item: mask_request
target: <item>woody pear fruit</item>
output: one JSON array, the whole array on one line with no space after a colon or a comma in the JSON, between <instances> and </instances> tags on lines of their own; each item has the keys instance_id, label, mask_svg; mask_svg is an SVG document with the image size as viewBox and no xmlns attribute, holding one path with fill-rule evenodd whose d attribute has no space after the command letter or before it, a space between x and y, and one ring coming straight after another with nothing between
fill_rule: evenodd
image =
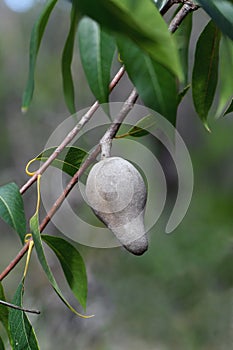
<instances>
[{"instance_id":1,"label":"woody pear fruit","mask_svg":"<svg viewBox=\"0 0 233 350\"><path fill-rule=\"evenodd\" d=\"M148 242L144 224L144 214L147 196L147 192L145 184L141 175L135 167L131 163L120 157L109 157L100 161L93 166L88 176L86 186L86 194L89 204L98 218L111 230L122 245L130 252L136 255L142 255L148 248Z\"/></svg>"}]
</instances>

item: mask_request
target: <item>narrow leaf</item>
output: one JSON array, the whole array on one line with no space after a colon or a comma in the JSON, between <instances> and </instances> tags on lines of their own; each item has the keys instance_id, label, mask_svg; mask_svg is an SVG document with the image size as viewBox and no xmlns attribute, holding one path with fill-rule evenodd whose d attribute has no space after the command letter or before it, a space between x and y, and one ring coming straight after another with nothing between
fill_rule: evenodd
<instances>
[{"instance_id":1,"label":"narrow leaf","mask_svg":"<svg viewBox=\"0 0 233 350\"><path fill-rule=\"evenodd\" d=\"M19 235L22 243L24 243L24 238L26 231L26 220L24 210L23 202L18 186L14 183L10 183L0 187L0 217L8 224L13 228L14 228Z\"/></svg>"},{"instance_id":2,"label":"narrow leaf","mask_svg":"<svg viewBox=\"0 0 233 350\"><path fill-rule=\"evenodd\" d=\"M2 339L0 336L0 350L5 350L5 347Z\"/></svg>"},{"instance_id":3,"label":"narrow leaf","mask_svg":"<svg viewBox=\"0 0 233 350\"><path fill-rule=\"evenodd\" d=\"M22 311L10 308L9 313L9 328L12 340L12 344L13 350L19 350L23 349L32 350L39 350L39 348L35 333L25 313ZM21 282L18 287L13 300L13 304L17 305L22 307L22 302L23 298L24 288L23 282Z\"/></svg>"},{"instance_id":4,"label":"narrow leaf","mask_svg":"<svg viewBox=\"0 0 233 350\"><path fill-rule=\"evenodd\" d=\"M105 31L103 29L98 23L87 17L84 17L79 24L78 33L80 53L82 63L86 76L88 82L91 90L96 98L100 103L108 103L109 88L111 67L112 61L116 46L114 38Z\"/></svg>"},{"instance_id":5,"label":"narrow leaf","mask_svg":"<svg viewBox=\"0 0 233 350\"><path fill-rule=\"evenodd\" d=\"M191 86L191 84L188 84L188 85L184 87L182 91L179 92L178 99L179 102L177 103L180 103L189 90Z\"/></svg>"},{"instance_id":6,"label":"narrow leaf","mask_svg":"<svg viewBox=\"0 0 233 350\"><path fill-rule=\"evenodd\" d=\"M83 308L86 309L87 289L87 279L85 265L83 260L80 254L74 246L67 241L62 238L46 235L42 235L42 240L47 243L48 246L53 250L60 262L65 275L67 281L71 289Z\"/></svg>"},{"instance_id":7,"label":"narrow leaf","mask_svg":"<svg viewBox=\"0 0 233 350\"><path fill-rule=\"evenodd\" d=\"M194 104L196 111L203 122L204 126L208 129L207 118L209 110L212 104L216 88L218 76L219 48L220 36L220 32L213 22L214 21L210 21L204 29L199 38L197 43L195 55L195 59L192 77L192 88L193 98Z\"/></svg>"},{"instance_id":8,"label":"narrow leaf","mask_svg":"<svg viewBox=\"0 0 233 350\"><path fill-rule=\"evenodd\" d=\"M26 88L23 95L22 110L24 112L26 112L31 102L33 96L34 88L34 77L37 57L41 41L49 18L52 11L58 0L49 0L46 4L40 16L36 22L34 26L31 34L30 45L29 70L29 74L27 83Z\"/></svg>"},{"instance_id":9,"label":"narrow leaf","mask_svg":"<svg viewBox=\"0 0 233 350\"><path fill-rule=\"evenodd\" d=\"M165 117L172 123L175 124L177 107L177 85L175 76L161 65L154 61L146 54L142 51L131 41L122 38L117 41L120 54L128 74L132 82L135 86L145 105L158 112Z\"/></svg>"},{"instance_id":10,"label":"narrow leaf","mask_svg":"<svg viewBox=\"0 0 233 350\"><path fill-rule=\"evenodd\" d=\"M160 14L158 10L151 0L108 0L110 1L102 0L97 1L87 0L78 0L79 8L83 13L97 21L102 25L115 33L119 34L131 39L135 43L142 49L155 61L160 63L181 79L183 76L182 71L174 38L170 34L166 23Z\"/></svg>"},{"instance_id":11,"label":"narrow leaf","mask_svg":"<svg viewBox=\"0 0 233 350\"><path fill-rule=\"evenodd\" d=\"M83 318L88 318L92 316L84 316L77 312L69 303L63 295L57 283L49 266L47 262L42 244L41 234L40 233L39 228L38 215L35 214L30 220L30 226L38 258L43 269L49 281L57 294L67 307L73 312L77 315Z\"/></svg>"},{"instance_id":12,"label":"narrow leaf","mask_svg":"<svg viewBox=\"0 0 233 350\"><path fill-rule=\"evenodd\" d=\"M73 80L72 75L71 68L75 38L76 33L79 19L80 15L78 11L76 1L73 1L72 5L71 14L70 25L70 29L68 35L63 52L62 59L62 69L63 85L63 89L66 103L68 108L71 113L75 113L76 110L75 105L75 96Z\"/></svg>"},{"instance_id":13,"label":"narrow leaf","mask_svg":"<svg viewBox=\"0 0 233 350\"><path fill-rule=\"evenodd\" d=\"M224 114L225 115L226 115L233 112L233 98L229 106Z\"/></svg>"},{"instance_id":14,"label":"narrow leaf","mask_svg":"<svg viewBox=\"0 0 233 350\"><path fill-rule=\"evenodd\" d=\"M75 147L66 147L62 152L58 154L57 158L51 163L51 165L61 170L71 176L73 176L77 171L80 167L82 163L84 158L88 155L87 152L82 149ZM56 146L45 150L36 157L36 160L40 161L45 162L56 149Z\"/></svg>"},{"instance_id":15,"label":"narrow leaf","mask_svg":"<svg viewBox=\"0 0 233 350\"><path fill-rule=\"evenodd\" d=\"M230 73L233 72L233 41L223 35L222 37L220 45L219 69L219 90L218 88L219 95L218 108L216 114L217 117L220 117L224 112L224 111L229 104L232 99L233 95L233 74Z\"/></svg>"},{"instance_id":16,"label":"narrow leaf","mask_svg":"<svg viewBox=\"0 0 233 350\"><path fill-rule=\"evenodd\" d=\"M219 28L220 28L223 33L233 40L233 4L231 0L221 0L223 1L215 0L199 0L197 1L214 21Z\"/></svg>"},{"instance_id":17,"label":"narrow leaf","mask_svg":"<svg viewBox=\"0 0 233 350\"><path fill-rule=\"evenodd\" d=\"M154 116L153 115L150 115L143 117L139 122L128 131L129 136L136 137L141 137L149 134L150 132L149 130L156 125L156 121Z\"/></svg>"},{"instance_id":18,"label":"narrow leaf","mask_svg":"<svg viewBox=\"0 0 233 350\"><path fill-rule=\"evenodd\" d=\"M10 343L12 342L11 335L10 333L8 323L9 325L9 313L8 308L4 305L0 304L0 321L3 325L8 335L8 336ZM1 281L0 284L0 297L1 301L6 302L6 300L4 291ZM1 350L1 345L0 348ZM3 348L4 350L4 347Z\"/></svg>"},{"instance_id":19,"label":"narrow leaf","mask_svg":"<svg viewBox=\"0 0 233 350\"><path fill-rule=\"evenodd\" d=\"M0 304L0 323L1 321L6 330L8 333L8 308L5 306ZM4 293L3 287L0 281L0 298L1 300L6 301Z\"/></svg>"},{"instance_id":20,"label":"narrow leaf","mask_svg":"<svg viewBox=\"0 0 233 350\"><path fill-rule=\"evenodd\" d=\"M179 53L181 65L183 69L184 75L184 85L185 87L188 83L189 63L189 46L192 28L192 13L190 13L181 23L178 28L174 34L174 37L176 41Z\"/></svg>"}]
</instances>

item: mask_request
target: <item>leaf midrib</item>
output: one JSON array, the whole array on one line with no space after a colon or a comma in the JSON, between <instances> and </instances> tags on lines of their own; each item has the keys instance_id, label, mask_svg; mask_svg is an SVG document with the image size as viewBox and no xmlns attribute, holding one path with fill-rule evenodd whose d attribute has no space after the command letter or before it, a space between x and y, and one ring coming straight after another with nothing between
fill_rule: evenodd
<instances>
[{"instance_id":1,"label":"leaf midrib","mask_svg":"<svg viewBox=\"0 0 233 350\"><path fill-rule=\"evenodd\" d=\"M12 222L14 228L18 227L16 225L15 219L14 221L14 216L13 216L7 203L1 195L0 197L0 201L2 201L5 206L6 207Z\"/></svg>"}]
</instances>

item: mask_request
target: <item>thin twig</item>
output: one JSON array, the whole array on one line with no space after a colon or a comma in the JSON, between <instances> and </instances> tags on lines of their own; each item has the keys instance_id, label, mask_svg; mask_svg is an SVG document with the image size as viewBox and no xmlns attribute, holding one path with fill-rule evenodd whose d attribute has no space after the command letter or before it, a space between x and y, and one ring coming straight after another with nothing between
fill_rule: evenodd
<instances>
[{"instance_id":1,"label":"thin twig","mask_svg":"<svg viewBox=\"0 0 233 350\"><path fill-rule=\"evenodd\" d=\"M39 314L40 314L40 311L36 310L29 309L25 308L23 308L14 304L9 303L5 301L0 300L0 304L4 305L4 306L12 308L18 310L23 311L28 313Z\"/></svg>"},{"instance_id":2,"label":"thin twig","mask_svg":"<svg viewBox=\"0 0 233 350\"><path fill-rule=\"evenodd\" d=\"M181 23L184 19L189 13L194 11L198 9L200 7L191 1L185 1L184 5L182 7L172 20L168 28L171 33L174 33L178 28Z\"/></svg>"},{"instance_id":3,"label":"thin twig","mask_svg":"<svg viewBox=\"0 0 233 350\"><path fill-rule=\"evenodd\" d=\"M110 152L113 138L116 134L122 122L132 108L136 101L138 97L138 94L135 89L133 89L128 99L124 104L121 111L118 116L115 120L101 139L99 145L100 143L101 149L101 157L102 159L110 156Z\"/></svg>"},{"instance_id":4,"label":"thin twig","mask_svg":"<svg viewBox=\"0 0 233 350\"><path fill-rule=\"evenodd\" d=\"M55 150L47 160L47 161L42 164L42 165L28 181L21 187L20 192L22 194L36 181L39 174L43 174L44 172L53 161L58 155L74 138L83 127L91 118L97 109L98 109L99 105L98 101L97 100L83 116L79 122L69 133L62 142ZM112 91L112 90L117 84L123 75L125 70L124 71L124 67L121 67L111 82L109 86L109 90Z\"/></svg>"}]
</instances>

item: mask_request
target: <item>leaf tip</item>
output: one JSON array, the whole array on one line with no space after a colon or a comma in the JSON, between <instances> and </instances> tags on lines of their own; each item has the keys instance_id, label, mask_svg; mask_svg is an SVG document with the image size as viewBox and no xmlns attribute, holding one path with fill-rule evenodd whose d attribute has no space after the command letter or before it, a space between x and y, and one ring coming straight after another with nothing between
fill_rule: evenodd
<instances>
[{"instance_id":1,"label":"leaf tip","mask_svg":"<svg viewBox=\"0 0 233 350\"><path fill-rule=\"evenodd\" d=\"M79 317L85 319L89 319L95 317L95 315L94 314L90 315L84 315L78 312L74 309L71 307L69 307L71 311L77 315Z\"/></svg>"},{"instance_id":2,"label":"leaf tip","mask_svg":"<svg viewBox=\"0 0 233 350\"><path fill-rule=\"evenodd\" d=\"M204 122L204 126L206 130L210 133L212 132L207 123L208 122Z\"/></svg>"},{"instance_id":3,"label":"leaf tip","mask_svg":"<svg viewBox=\"0 0 233 350\"><path fill-rule=\"evenodd\" d=\"M26 114L28 110L28 107L24 106L22 106L21 109L22 114Z\"/></svg>"},{"instance_id":4,"label":"leaf tip","mask_svg":"<svg viewBox=\"0 0 233 350\"><path fill-rule=\"evenodd\" d=\"M95 317L94 313L93 315L82 315L83 318L88 319Z\"/></svg>"}]
</instances>

